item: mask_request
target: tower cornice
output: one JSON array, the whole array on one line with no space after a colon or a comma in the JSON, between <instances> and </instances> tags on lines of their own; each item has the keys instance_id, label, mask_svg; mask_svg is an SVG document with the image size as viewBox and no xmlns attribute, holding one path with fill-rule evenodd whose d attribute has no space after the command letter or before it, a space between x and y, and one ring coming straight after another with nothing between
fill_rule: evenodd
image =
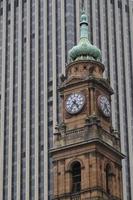
<instances>
[{"instance_id":1,"label":"tower cornice","mask_svg":"<svg viewBox=\"0 0 133 200\"><path fill-rule=\"evenodd\" d=\"M78 77L73 77L72 80L76 79L75 80L75 82L73 82L70 80L66 81L63 83L62 84L58 89L59 92L61 92L68 88L75 87L73 86L78 86L80 82L81 85L85 83L91 84L88 86L91 87L96 88L98 86L99 88L99 86L104 89L107 90L110 95L114 94L114 92L112 88L109 84L106 79L102 78L94 78L96 77L89 75L91 76L86 77L85 79L81 79Z\"/></svg>"},{"instance_id":2,"label":"tower cornice","mask_svg":"<svg viewBox=\"0 0 133 200\"><path fill-rule=\"evenodd\" d=\"M89 146L91 144L95 144L97 148L97 145L103 146L106 149L110 150L115 156L119 157L119 159L121 159L125 158L125 155L123 154L119 151L113 147L102 140L98 138L94 138L96 139L91 139L81 142L71 144L59 147L53 148L50 149L49 152L51 156L59 153L63 151L66 151L66 153L68 149L70 151L72 149L78 148L80 147L81 148L85 146ZM89 153L92 152L96 152L96 151L100 153L102 152L100 151L96 148L92 148L94 149L89 149L91 150L87 152ZM81 153L82 155L82 152ZM64 155L65 157L65 154Z\"/></svg>"}]
</instances>

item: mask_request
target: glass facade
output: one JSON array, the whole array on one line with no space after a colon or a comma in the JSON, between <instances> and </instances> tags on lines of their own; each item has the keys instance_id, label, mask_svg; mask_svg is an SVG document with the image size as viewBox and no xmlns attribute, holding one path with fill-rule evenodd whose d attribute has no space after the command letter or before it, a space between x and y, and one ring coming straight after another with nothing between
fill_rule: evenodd
<instances>
[{"instance_id":1,"label":"glass facade","mask_svg":"<svg viewBox=\"0 0 133 200\"><path fill-rule=\"evenodd\" d=\"M5 114L4 127L5 125L4 136L4 173L3 186L3 190L4 196L3 194L3 199L6 200L8 196L8 166L9 148L9 115L9 98L10 78L10 28L11 30L10 22L10 18L11 14L10 9L10 4L9 2L6 6L7 13L6 20L6 25L7 23L6 30L6 55L5 72L6 75L5 80L5 106L4 110Z\"/></svg>"},{"instance_id":2,"label":"glass facade","mask_svg":"<svg viewBox=\"0 0 133 200\"><path fill-rule=\"evenodd\" d=\"M26 24L27 20L27 7L26 3L23 3L22 6L22 73L21 71L22 77L22 91L21 96L22 94L21 111L22 109L21 116L21 199L25 199L26 197L26 38L27 28Z\"/></svg>"},{"instance_id":3,"label":"glass facade","mask_svg":"<svg viewBox=\"0 0 133 200\"><path fill-rule=\"evenodd\" d=\"M61 102L59 94L57 93L60 82L60 77L64 70L65 66L68 62L68 51L77 43L79 35L79 18L83 4L82 0L29 0L0 0L0 80L1 102L0 106L1 114L1 133L0 131L1 143L0 149L2 157L0 179L2 183L0 185L1 189L0 199L5 200L30 200L38 199L41 200L48 196L48 200L52 198L53 179L52 178L52 160L50 159L46 163L45 156L48 152L45 135L48 135L48 147L51 148L53 144L53 134L56 123L61 122ZM105 64L105 77L108 78L115 92L114 97L112 97L112 120L114 128L119 130L121 135L121 145L122 151L126 156L123 167L124 200L130 200L133 196L131 189L133 186L133 169L132 171L133 162L131 156L133 152L133 138L132 134L133 128L133 98L132 83L133 77L132 44L131 23L133 23L131 18L132 14L130 7L132 5L130 0L85 0L85 9L88 14L90 36L89 34L90 41L102 50L103 63ZM48 181L45 175L47 173L45 165L49 166ZM44 125L44 121L48 122L47 133ZM49 188L48 195L45 190L47 183ZM48 113L43 112L46 105ZM44 77L47 71L47 83ZM43 104L47 101L47 105ZM64 59L62 56L64 52ZM47 12L47 18L45 17Z\"/></svg>"}]
</instances>

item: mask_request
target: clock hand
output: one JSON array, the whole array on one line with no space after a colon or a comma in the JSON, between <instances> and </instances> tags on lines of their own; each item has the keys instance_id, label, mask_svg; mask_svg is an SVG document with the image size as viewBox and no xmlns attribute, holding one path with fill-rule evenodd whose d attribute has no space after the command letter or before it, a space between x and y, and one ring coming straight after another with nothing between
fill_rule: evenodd
<instances>
[{"instance_id":1,"label":"clock hand","mask_svg":"<svg viewBox=\"0 0 133 200\"><path fill-rule=\"evenodd\" d=\"M79 108L79 104L77 103L74 104L78 107L76 108Z\"/></svg>"},{"instance_id":2,"label":"clock hand","mask_svg":"<svg viewBox=\"0 0 133 200\"><path fill-rule=\"evenodd\" d=\"M71 107L72 110L73 106L73 104L74 106L76 102L75 101L75 100L72 100Z\"/></svg>"},{"instance_id":3,"label":"clock hand","mask_svg":"<svg viewBox=\"0 0 133 200\"><path fill-rule=\"evenodd\" d=\"M110 110L107 105L106 103L105 105L105 109L109 112L110 112Z\"/></svg>"},{"instance_id":4,"label":"clock hand","mask_svg":"<svg viewBox=\"0 0 133 200\"><path fill-rule=\"evenodd\" d=\"M79 106L77 102L76 101L75 99L73 102L76 106L78 109L79 107Z\"/></svg>"},{"instance_id":5,"label":"clock hand","mask_svg":"<svg viewBox=\"0 0 133 200\"><path fill-rule=\"evenodd\" d=\"M75 98L73 101L72 99L71 109L73 109L73 106L76 106L77 110L79 107L78 102L77 104Z\"/></svg>"},{"instance_id":6,"label":"clock hand","mask_svg":"<svg viewBox=\"0 0 133 200\"><path fill-rule=\"evenodd\" d=\"M72 109L73 107L73 103L72 103L70 108Z\"/></svg>"}]
</instances>

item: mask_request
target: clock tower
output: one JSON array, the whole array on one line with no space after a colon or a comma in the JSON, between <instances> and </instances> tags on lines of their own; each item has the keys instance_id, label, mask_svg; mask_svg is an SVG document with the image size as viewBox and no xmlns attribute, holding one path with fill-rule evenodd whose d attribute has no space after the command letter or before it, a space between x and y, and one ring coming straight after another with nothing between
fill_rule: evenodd
<instances>
[{"instance_id":1,"label":"clock tower","mask_svg":"<svg viewBox=\"0 0 133 200\"><path fill-rule=\"evenodd\" d=\"M50 150L53 161L53 178L54 182L53 187L53 200L123 200L122 189L122 167L121 162L124 157L120 150L120 142L119 133L112 128L111 115L111 95L113 94L113 90L110 85L107 79L103 78L104 66L101 62L101 54L100 50L89 42L88 35L88 22L86 14L82 12L80 24L80 42L69 51L69 63L66 67L66 75L61 77L62 82L59 89L62 102L62 122L56 126L56 131L54 134L54 144L52 149Z\"/></svg>"}]
</instances>

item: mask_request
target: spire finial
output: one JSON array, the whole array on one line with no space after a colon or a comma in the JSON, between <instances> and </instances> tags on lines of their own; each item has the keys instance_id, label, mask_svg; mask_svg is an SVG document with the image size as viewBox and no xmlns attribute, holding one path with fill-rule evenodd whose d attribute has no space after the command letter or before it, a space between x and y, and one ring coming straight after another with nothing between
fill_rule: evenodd
<instances>
[{"instance_id":1,"label":"spire finial","mask_svg":"<svg viewBox=\"0 0 133 200\"><path fill-rule=\"evenodd\" d=\"M85 12L85 10L82 10L82 12L80 20L80 38L87 38L88 40L88 32L89 34L88 29L88 17Z\"/></svg>"}]
</instances>

